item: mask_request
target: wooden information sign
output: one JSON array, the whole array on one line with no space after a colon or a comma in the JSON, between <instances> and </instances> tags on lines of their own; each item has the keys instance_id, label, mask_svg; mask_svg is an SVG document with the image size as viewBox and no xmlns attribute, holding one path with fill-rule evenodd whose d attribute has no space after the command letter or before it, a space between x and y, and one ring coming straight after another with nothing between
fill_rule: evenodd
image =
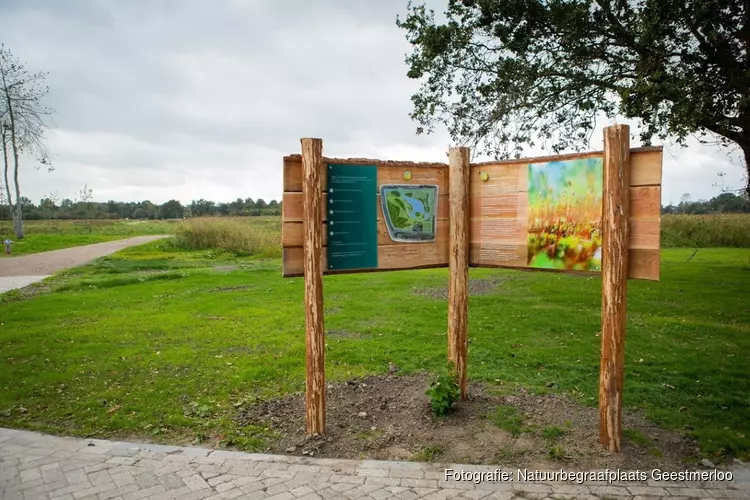
<instances>
[{"instance_id":1,"label":"wooden information sign","mask_svg":"<svg viewBox=\"0 0 750 500\"><path fill-rule=\"evenodd\" d=\"M469 148L450 148L448 164L329 158L323 157L321 139L302 139L302 154L284 157L284 187L282 217L283 276L305 276L307 368L307 429L309 434L325 432L325 394L322 278L323 274L449 267L448 356L457 370L462 400L467 398L466 370L468 337L468 267L503 267L581 273L602 273L602 340L600 380L600 440L610 451L620 451L627 278L659 280L662 147L629 149L629 127L622 125L604 129L604 151L536 158L469 164Z\"/></svg>"}]
</instances>

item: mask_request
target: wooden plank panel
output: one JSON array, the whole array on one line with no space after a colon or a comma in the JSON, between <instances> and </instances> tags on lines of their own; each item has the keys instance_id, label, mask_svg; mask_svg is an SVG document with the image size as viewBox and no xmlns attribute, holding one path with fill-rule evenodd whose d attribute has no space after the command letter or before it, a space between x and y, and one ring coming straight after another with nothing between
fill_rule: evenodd
<instances>
[{"instance_id":1,"label":"wooden plank panel","mask_svg":"<svg viewBox=\"0 0 750 500\"><path fill-rule=\"evenodd\" d=\"M649 249L629 248L629 265L628 278L659 281L660 261L660 253L658 249ZM516 263L512 262L493 264L492 259L486 258L482 259L482 249L481 244L475 243L470 244L470 265L474 267L490 267L507 268L532 271L553 272L559 272L577 274L587 274L596 275L601 273L596 272L574 271L569 271L549 269L539 269L526 267L525 258L522 258L520 250Z\"/></svg>"},{"instance_id":2,"label":"wooden plank panel","mask_svg":"<svg viewBox=\"0 0 750 500\"><path fill-rule=\"evenodd\" d=\"M660 251L657 249L647 249L629 248L629 263L628 278L659 281L660 265Z\"/></svg>"},{"instance_id":3,"label":"wooden plank panel","mask_svg":"<svg viewBox=\"0 0 750 500\"><path fill-rule=\"evenodd\" d=\"M471 243L489 246L496 244L508 244L525 245L527 240L526 224L521 224L516 219L489 218L477 219L471 219ZM660 218L634 218L629 218L630 228L629 248L660 249Z\"/></svg>"},{"instance_id":4,"label":"wooden plank panel","mask_svg":"<svg viewBox=\"0 0 750 500\"><path fill-rule=\"evenodd\" d=\"M324 250L322 257L324 274L343 274L357 272L371 272L397 270L448 267L448 244L441 245L420 243L410 244L403 244L378 246L379 269L335 271L327 271L327 256ZM301 247L283 248L283 265L282 272L284 277L293 277L302 276L303 251Z\"/></svg>"},{"instance_id":5,"label":"wooden plank panel","mask_svg":"<svg viewBox=\"0 0 750 500\"><path fill-rule=\"evenodd\" d=\"M295 247L302 246L302 230L303 223L300 221L287 222L282 223L282 247ZM436 237L434 242L429 242L419 243L424 245L432 243L448 245L448 219L438 220L436 231ZM392 245L396 244L389 236L385 222L380 218L378 221L378 245ZM322 222L324 228L323 241L323 245L327 246L327 224Z\"/></svg>"},{"instance_id":6,"label":"wooden plank panel","mask_svg":"<svg viewBox=\"0 0 750 500\"><path fill-rule=\"evenodd\" d=\"M481 197L474 197L471 201L472 227L472 241L479 238L480 220L493 219L511 219L516 218L519 222L519 226L526 226L526 215L522 203L520 210L518 203L505 195L504 197L486 200ZM631 220L660 218L661 202L661 186L656 186L630 187ZM490 207L502 211L499 217L488 216L482 216L484 208Z\"/></svg>"},{"instance_id":7,"label":"wooden plank panel","mask_svg":"<svg viewBox=\"0 0 750 500\"><path fill-rule=\"evenodd\" d=\"M478 196L486 195L489 191L494 195L506 194L510 192L526 192L528 184L528 163L524 161L516 161L513 163L501 163L472 165L470 177L470 197L473 199ZM487 181L481 181L481 175L484 171L489 177Z\"/></svg>"},{"instance_id":8,"label":"wooden plank panel","mask_svg":"<svg viewBox=\"0 0 750 500\"><path fill-rule=\"evenodd\" d=\"M303 221L302 200L302 193L292 192L286 192L283 194L282 213L282 219L284 222ZM438 215L438 220L443 219L447 219L449 214L449 203L447 191L442 193L442 195L440 189L437 203ZM323 208L321 210L321 220L327 221L327 211ZM380 197L378 194L378 210L379 218L382 218L382 209L380 203ZM324 193L322 207L327 206L327 195Z\"/></svg>"},{"instance_id":9,"label":"wooden plank panel","mask_svg":"<svg viewBox=\"0 0 750 500\"><path fill-rule=\"evenodd\" d=\"M630 179L630 187L638 186L661 185L662 177L662 170L663 152L661 148L653 148L631 149L630 160L631 164Z\"/></svg>"},{"instance_id":10,"label":"wooden plank panel","mask_svg":"<svg viewBox=\"0 0 750 500\"><path fill-rule=\"evenodd\" d=\"M498 267L521 268L527 268L527 249L525 241L519 242L503 241L495 241L490 243L484 242L472 242L470 245L470 265L478 267Z\"/></svg>"},{"instance_id":11,"label":"wooden plank panel","mask_svg":"<svg viewBox=\"0 0 750 500\"><path fill-rule=\"evenodd\" d=\"M525 217L522 219L511 217L497 217L493 218L474 218L470 220L470 239L472 243L478 243L503 242L508 243L513 242L518 244L525 243L527 239L527 224Z\"/></svg>"},{"instance_id":12,"label":"wooden plank panel","mask_svg":"<svg viewBox=\"0 0 750 500\"><path fill-rule=\"evenodd\" d=\"M479 193L482 185L492 185L493 177L498 178L510 169L517 170L519 178L527 175L527 168L529 164L594 157L602 157L602 151L577 154L507 160L491 162L477 163L471 165L471 195ZM631 148L631 164L630 187L661 185L662 171L662 161L663 153L661 147L653 148ZM481 181L480 176L482 171L487 172L491 178L485 182Z\"/></svg>"},{"instance_id":13,"label":"wooden plank panel","mask_svg":"<svg viewBox=\"0 0 750 500\"><path fill-rule=\"evenodd\" d=\"M629 244L630 249L636 248L643 249L659 249L660 245L660 218L630 218L629 220L630 229Z\"/></svg>"},{"instance_id":14,"label":"wooden plank panel","mask_svg":"<svg viewBox=\"0 0 750 500\"><path fill-rule=\"evenodd\" d=\"M661 186L643 186L639 187L630 187L630 218L641 218L660 217L661 211Z\"/></svg>"},{"instance_id":15,"label":"wooden plank panel","mask_svg":"<svg viewBox=\"0 0 750 500\"><path fill-rule=\"evenodd\" d=\"M372 165L378 166L378 185L383 184L431 184L438 185L438 192L447 194L448 184L448 174L447 165L436 163L420 163L377 160L324 158L324 164L349 164ZM301 192L302 166L301 162L293 155L284 158L284 175L284 192ZM407 170L411 172L411 180L404 180L404 174ZM323 186L327 186L327 174L323 172Z\"/></svg>"},{"instance_id":16,"label":"wooden plank panel","mask_svg":"<svg viewBox=\"0 0 750 500\"><path fill-rule=\"evenodd\" d=\"M379 173L378 183L396 183L415 184L431 182L430 179L440 178L438 184L447 190L447 165L439 163L421 163L385 161L381 160L324 158L324 162L329 163L379 165L384 173L382 181ZM631 170L630 187L661 185L663 153L661 146L650 148L631 148ZM522 170L530 163L541 163L547 161L560 161L570 159L603 156L601 151L585 153L477 163L471 164L470 193L478 192L478 186L483 184L479 177L481 171L487 171L490 175L489 183L503 171L509 168ZM284 191L293 192L302 192L302 170L300 155L291 155L283 158L283 167ZM406 170L412 171L412 181L405 181L402 174Z\"/></svg>"}]
</instances>

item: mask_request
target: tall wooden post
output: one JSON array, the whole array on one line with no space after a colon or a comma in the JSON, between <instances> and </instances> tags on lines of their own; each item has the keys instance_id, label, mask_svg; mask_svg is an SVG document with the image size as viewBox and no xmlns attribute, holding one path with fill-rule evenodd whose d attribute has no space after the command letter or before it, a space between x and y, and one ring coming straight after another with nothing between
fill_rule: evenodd
<instances>
[{"instance_id":1,"label":"tall wooden post","mask_svg":"<svg viewBox=\"0 0 750 500\"><path fill-rule=\"evenodd\" d=\"M306 430L308 435L323 434L325 430L325 348L322 265L322 226L321 222L322 184L322 173L324 168L322 156L322 140L315 138L301 138L303 173L303 243L305 300L306 348Z\"/></svg>"},{"instance_id":2,"label":"tall wooden post","mask_svg":"<svg viewBox=\"0 0 750 500\"><path fill-rule=\"evenodd\" d=\"M612 452L619 452L622 434L622 390L623 386L627 283L628 267L630 158L629 125L608 126L604 131L603 226L602 270L602 300L601 351L599 395L600 442Z\"/></svg>"},{"instance_id":3,"label":"tall wooden post","mask_svg":"<svg viewBox=\"0 0 750 500\"><path fill-rule=\"evenodd\" d=\"M459 380L461 400L467 399L467 361L468 339L467 333L468 313L468 275L469 253L469 208L470 150L466 147L454 147L449 150L449 178L450 230L449 265L450 270L449 285L448 320L449 357L454 364Z\"/></svg>"}]
</instances>

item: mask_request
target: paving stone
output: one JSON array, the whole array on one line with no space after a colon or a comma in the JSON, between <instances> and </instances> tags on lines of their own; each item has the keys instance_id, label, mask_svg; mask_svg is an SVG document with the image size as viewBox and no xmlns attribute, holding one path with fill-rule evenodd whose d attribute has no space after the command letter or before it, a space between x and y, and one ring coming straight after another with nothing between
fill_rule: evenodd
<instances>
[{"instance_id":1,"label":"paving stone","mask_svg":"<svg viewBox=\"0 0 750 500\"><path fill-rule=\"evenodd\" d=\"M632 495L639 496L651 496L656 497L669 496L668 492L664 489L659 487L642 487L632 486L626 488Z\"/></svg>"},{"instance_id":2,"label":"paving stone","mask_svg":"<svg viewBox=\"0 0 750 500\"><path fill-rule=\"evenodd\" d=\"M192 474L181 478L184 482L192 491L196 491L204 489L211 489L210 485L198 474Z\"/></svg>"},{"instance_id":3,"label":"paving stone","mask_svg":"<svg viewBox=\"0 0 750 500\"><path fill-rule=\"evenodd\" d=\"M5 500L189 500L245 498L255 500L274 498L278 500L364 500L369 499L424 500L509 500L516 498L547 500L656 499L680 500L750 498L750 482L742 480L745 470L739 471L735 481L722 483L714 482L592 482L582 485L546 482L481 482L446 480L443 465L406 462L360 461L249 454L230 451L52 437L24 431L0 429L0 499ZM495 467L454 464L447 467L457 471L476 472L494 472Z\"/></svg>"}]
</instances>

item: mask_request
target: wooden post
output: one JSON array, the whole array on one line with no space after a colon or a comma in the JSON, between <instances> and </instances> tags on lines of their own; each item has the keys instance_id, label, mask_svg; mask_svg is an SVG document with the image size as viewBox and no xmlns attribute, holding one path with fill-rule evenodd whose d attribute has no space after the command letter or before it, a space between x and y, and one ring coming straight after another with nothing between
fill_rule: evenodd
<instances>
[{"instance_id":1,"label":"wooden post","mask_svg":"<svg viewBox=\"0 0 750 500\"><path fill-rule=\"evenodd\" d=\"M322 173L324 168L322 156L322 140L315 138L301 138L303 173L303 240L304 268L306 344L306 430L308 435L325 433L325 336L324 329L322 250L322 226L320 217L322 198Z\"/></svg>"},{"instance_id":2,"label":"wooden post","mask_svg":"<svg viewBox=\"0 0 750 500\"><path fill-rule=\"evenodd\" d=\"M468 312L468 275L469 253L469 208L470 150L466 147L454 147L449 150L449 171L450 237L449 260L450 275L449 280L448 325L449 358L454 364L459 380L461 399L467 400L467 358L468 338L467 334Z\"/></svg>"},{"instance_id":3,"label":"wooden post","mask_svg":"<svg viewBox=\"0 0 750 500\"><path fill-rule=\"evenodd\" d=\"M630 158L629 125L617 125L604 128L603 201L602 295L601 353L599 391L600 442L610 451L619 453L622 434L622 394L624 371L624 357L626 318L626 302L628 267Z\"/></svg>"}]
</instances>

